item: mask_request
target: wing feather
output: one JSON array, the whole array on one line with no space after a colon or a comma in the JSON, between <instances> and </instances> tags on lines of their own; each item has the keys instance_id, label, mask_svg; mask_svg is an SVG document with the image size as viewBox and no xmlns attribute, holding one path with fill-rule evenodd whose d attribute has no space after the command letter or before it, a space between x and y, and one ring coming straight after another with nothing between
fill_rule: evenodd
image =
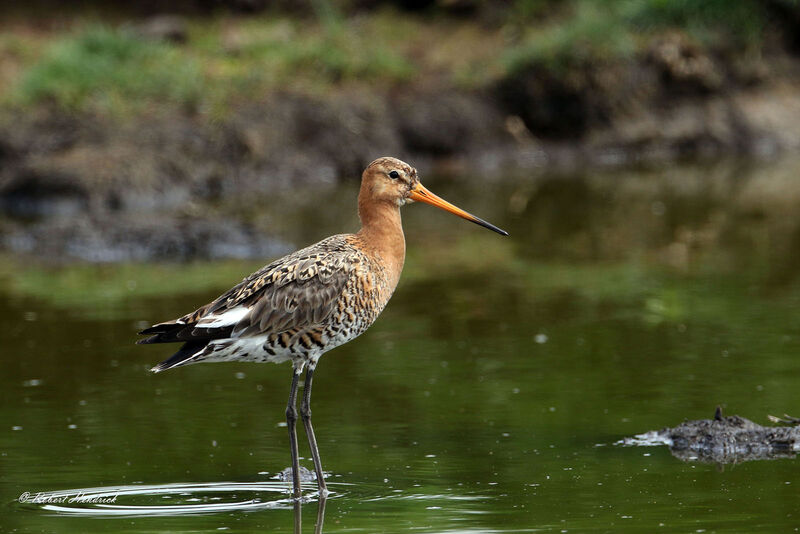
<instances>
[{"instance_id":1,"label":"wing feather","mask_svg":"<svg viewBox=\"0 0 800 534\"><path fill-rule=\"evenodd\" d=\"M277 260L251 275L212 302L174 321L159 324L143 331L151 336L139 342L152 343L217 339L223 337L241 337L251 335L277 334L292 329L300 330L322 324L329 318L336 308L338 299L362 262L366 261L364 254L350 243L347 235L337 235Z\"/></svg>"}]
</instances>

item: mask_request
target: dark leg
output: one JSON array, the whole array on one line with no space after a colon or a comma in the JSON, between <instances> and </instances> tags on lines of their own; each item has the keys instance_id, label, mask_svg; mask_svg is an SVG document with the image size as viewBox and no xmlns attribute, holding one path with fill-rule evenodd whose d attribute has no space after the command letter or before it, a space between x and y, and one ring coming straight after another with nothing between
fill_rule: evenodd
<instances>
[{"instance_id":1,"label":"dark leg","mask_svg":"<svg viewBox=\"0 0 800 534\"><path fill-rule=\"evenodd\" d=\"M301 515L302 517L301 503L300 499L294 499L294 534L302 534L302 522Z\"/></svg>"},{"instance_id":2,"label":"dark leg","mask_svg":"<svg viewBox=\"0 0 800 534\"><path fill-rule=\"evenodd\" d=\"M312 387L312 382L315 365L310 363L307 371L302 402L300 411L302 419L308 439L317 479L320 496L323 498L329 494L324 480L324 476L317 444L311 420L311 414L310 402Z\"/></svg>"},{"instance_id":3,"label":"dark leg","mask_svg":"<svg viewBox=\"0 0 800 534\"><path fill-rule=\"evenodd\" d=\"M293 490L293 495L295 499L301 499L301 493L299 475L299 456L296 429L297 414L296 403L297 388L299 377L302 371L302 367L293 369L293 375L289 398L286 413L286 418L290 441Z\"/></svg>"}]
</instances>

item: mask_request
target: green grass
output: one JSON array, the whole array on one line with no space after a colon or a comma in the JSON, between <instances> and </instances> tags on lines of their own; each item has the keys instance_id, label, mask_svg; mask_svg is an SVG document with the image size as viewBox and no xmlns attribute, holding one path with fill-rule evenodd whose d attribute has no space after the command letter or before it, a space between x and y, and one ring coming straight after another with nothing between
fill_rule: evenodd
<instances>
[{"instance_id":1,"label":"green grass","mask_svg":"<svg viewBox=\"0 0 800 534\"><path fill-rule=\"evenodd\" d=\"M725 46L756 48L760 45L767 27L767 14L764 5L754 0L573 0L555 3L543 0L519 0L514 11L520 15L513 24L519 25L520 39L503 53L503 61L508 72L515 73L534 63L555 70L578 64L624 59L646 50L651 37L670 30L682 31L698 42L710 47ZM539 20L549 14L542 23L532 25L531 20Z\"/></svg>"},{"instance_id":2,"label":"green grass","mask_svg":"<svg viewBox=\"0 0 800 534\"><path fill-rule=\"evenodd\" d=\"M723 35L734 42L742 44L754 43L761 38L766 24L766 13L762 3L755 0L630 0L623 3L621 15L627 24L640 31L676 27L684 29L700 40L718 38Z\"/></svg>"},{"instance_id":3,"label":"green grass","mask_svg":"<svg viewBox=\"0 0 800 534\"><path fill-rule=\"evenodd\" d=\"M183 55L179 49L167 44L143 41L123 30L114 30L101 26L94 26L54 42L41 58L24 73L13 95L21 103L49 102L66 109L85 109L91 107L103 111L114 109L136 110L143 103L156 101L184 105L196 104L203 91L203 81L199 64Z\"/></svg>"},{"instance_id":4,"label":"green grass","mask_svg":"<svg viewBox=\"0 0 800 534\"><path fill-rule=\"evenodd\" d=\"M26 62L18 82L12 85L5 99L15 105L53 104L63 109L124 115L149 109L177 108L227 111L233 105L243 100L256 100L273 90L290 87L306 89L329 88L338 83L362 82L370 84L403 82L415 73L415 67L402 54L383 44L391 37L380 38L380 23L364 26L349 22L309 25L286 18L256 17L238 22L232 38L217 21L199 20L191 22L189 42L184 45L147 41L124 29L115 29L105 26L92 26L54 40L36 60Z\"/></svg>"},{"instance_id":5,"label":"green grass","mask_svg":"<svg viewBox=\"0 0 800 534\"><path fill-rule=\"evenodd\" d=\"M313 14L305 18L270 12L246 17L188 18L188 42L178 45L147 41L124 29L82 23L79 19L64 24L70 31L50 33L20 27L0 35L0 65L8 75L0 83L0 102L29 107L48 102L63 109L118 114L180 109L222 116L242 102L258 102L276 90L326 94L357 84L373 92L420 78L451 81L454 85L480 89L532 65L544 66L558 75L577 65L612 62L646 53L657 35L678 30L706 47L727 47L731 50L751 50L759 48L769 24L765 6L754 0L516 0L495 23L427 14L423 16L385 9L345 16L331 2L313 1ZM797 0L782 0L796 7Z\"/></svg>"},{"instance_id":6,"label":"green grass","mask_svg":"<svg viewBox=\"0 0 800 534\"><path fill-rule=\"evenodd\" d=\"M609 9L607 5L601 2L577 1L567 19L526 31L518 44L509 48L503 57L507 70L512 73L523 69L530 64L535 63L555 70L573 63L613 59L631 56L636 50L634 37L620 17L616 9Z\"/></svg>"},{"instance_id":7,"label":"green grass","mask_svg":"<svg viewBox=\"0 0 800 534\"><path fill-rule=\"evenodd\" d=\"M301 23L287 19L269 20L256 19L243 23L238 34L238 43L226 52L224 44L212 39L207 45L206 52L216 59L225 63L238 76L248 69L260 70L276 81L284 81L298 76L325 82L351 81L356 80L371 82L382 80L392 82L405 80L414 73L414 66L401 54L378 40L373 28L342 24L325 24L313 31L303 28Z\"/></svg>"}]
</instances>

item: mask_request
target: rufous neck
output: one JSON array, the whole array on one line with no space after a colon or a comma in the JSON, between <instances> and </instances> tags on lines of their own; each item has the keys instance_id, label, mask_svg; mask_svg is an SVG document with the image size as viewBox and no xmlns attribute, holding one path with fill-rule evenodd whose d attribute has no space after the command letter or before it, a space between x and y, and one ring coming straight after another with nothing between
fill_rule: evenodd
<instances>
[{"instance_id":1,"label":"rufous neck","mask_svg":"<svg viewBox=\"0 0 800 534\"><path fill-rule=\"evenodd\" d=\"M369 202L359 197L359 215L362 226L358 233L367 247L377 254L398 277L403 266L405 254L405 243L399 206L390 202L381 201Z\"/></svg>"}]
</instances>

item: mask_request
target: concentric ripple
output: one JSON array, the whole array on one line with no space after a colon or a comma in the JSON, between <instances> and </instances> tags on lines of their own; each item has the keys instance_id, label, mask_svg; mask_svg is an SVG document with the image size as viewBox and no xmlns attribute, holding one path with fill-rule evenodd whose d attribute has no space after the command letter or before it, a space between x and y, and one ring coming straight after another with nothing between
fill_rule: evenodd
<instances>
[{"instance_id":1,"label":"concentric ripple","mask_svg":"<svg viewBox=\"0 0 800 534\"><path fill-rule=\"evenodd\" d=\"M285 482L272 481L246 483L234 482L180 483L149 485L132 485L86 488L23 494L19 499L20 504L30 509L36 509L58 514L93 516L171 516L195 514L209 514L236 511L253 511L276 508L289 508L293 506L289 488ZM307 500L317 500L316 484L309 484L304 490Z\"/></svg>"}]
</instances>

